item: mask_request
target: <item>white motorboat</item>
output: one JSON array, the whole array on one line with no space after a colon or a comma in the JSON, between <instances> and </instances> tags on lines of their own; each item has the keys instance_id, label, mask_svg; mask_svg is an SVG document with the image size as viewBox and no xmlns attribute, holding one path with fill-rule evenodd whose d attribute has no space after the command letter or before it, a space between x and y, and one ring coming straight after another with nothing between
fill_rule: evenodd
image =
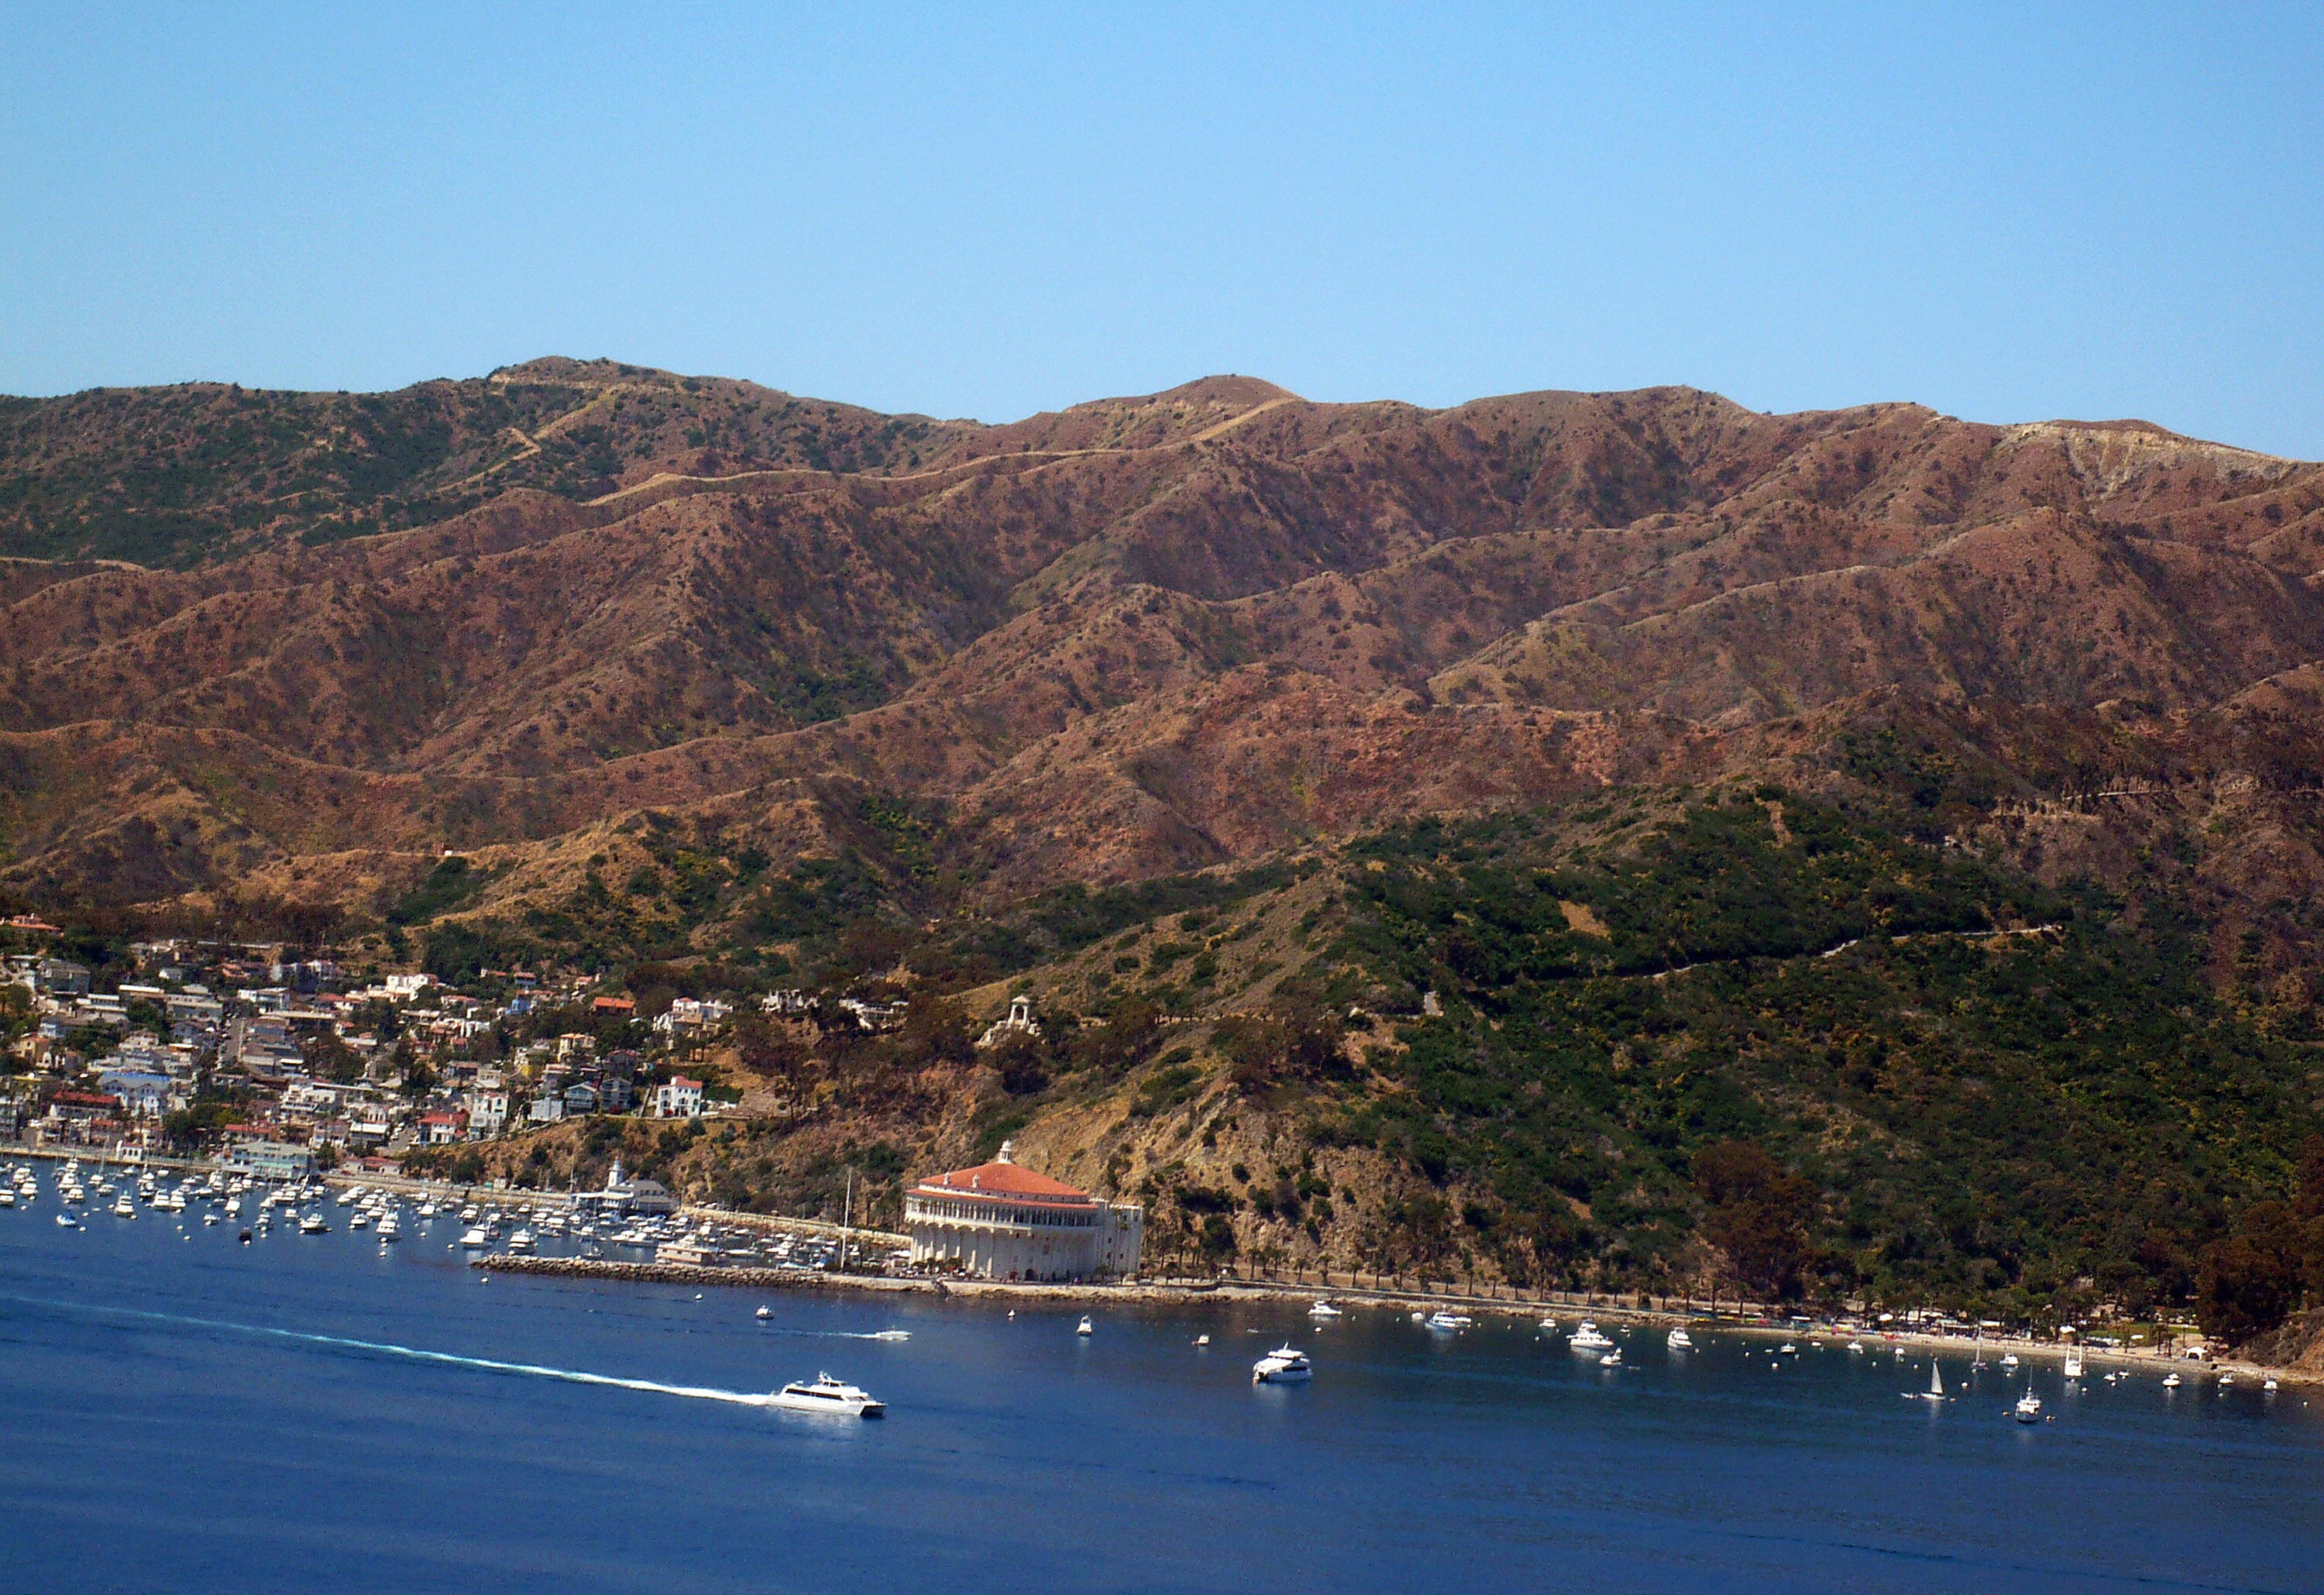
<instances>
[{"instance_id":1,"label":"white motorboat","mask_svg":"<svg viewBox=\"0 0 2324 1595\"><path fill-rule=\"evenodd\" d=\"M130 1195L124 1192L117 1197L111 1210L115 1216L133 1219L136 1217L135 1206Z\"/></svg>"},{"instance_id":2,"label":"white motorboat","mask_svg":"<svg viewBox=\"0 0 2324 1595\"><path fill-rule=\"evenodd\" d=\"M1599 1357L1599 1365L1602 1368L1614 1368L1622 1365L1621 1351L1618 1347Z\"/></svg>"},{"instance_id":3,"label":"white motorboat","mask_svg":"<svg viewBox=\"0 0 2324 1595\"><path fill-rule=\"evenodd\" d=\"M2014 1412L2016 1421L2022 1424L2032 1424L2041 1421L2043 1414L2043 1405L2040 1399L2029 1388L2015 1405Z\"/></svg>"},{"instance_id":4,"label":"white motorboat","mask_svg":"<svg viewBox=\"0 0 2324 1595\"><path fill-rule=\"evenodd\" d=\"M82 1226L70 1213L60 1212L54 1216L56 1223L60 1227L70 1229L78 1229Z\"/></svg>"},{"instance_id":5,"label":"white motorboat","mask_svg":"<svg viewBox=\"0 0 2324 1595\"><path fill-rule=\"evenodd\" d=\"M535 1244L535 1236L529 1228L521 1227L509 1237L507 1248L511 1253L527 1253L533 1250Z\"/></svg>"},{"instance_id":6,"label":"white motorboat","mask_svg":"<svg viewBox=\"0 0 2324 1595\"><path fill-rule=\"evenodd\" d=\"M2065 1356L2063 1374L2067 1380L2079 1380L2084 1376L2084 1363L2079 1346L2070 1346Z\"/></svg>"},{"instance_id":7,"label":"white motorboat","mask_svg":"<svg viewBox=\"0 0 2324 1595\"><path fill-rule=\"evenodd\" d=\"M1559 1326L1554 1318L1545 1317L1537 1323L1537 1330L1545 1334L1554 1332Z\"/></svg>"},{"instance_id":8,"label":"white motorboat","mask_svg":"<svg viewBox=\"0 0 2324 1595\"><path fill-rule=\"evenodd\" d=\"M2015 1370L2019 1365L2019 1360L2014 1352L2007 1352L2000 1360L2000 1365L2003 1369Z\"/></svg>"},{"instance_id":9,"label":"white motorboat","mask_svg":"<svg viewBox=\"0 0 2324 1595\"><path fill-rule=\"evenodd\" d=\"M17 1198L14 1191L5 1186L0 1186L0 1209L12 1208L15 1206Z\"/></svg>"},{"instance_id":10,"label":"white motorboat","mask_svg":"<svg viewBox=\"0 0 2324 1595\"><path fill-rule=\"evenodd\" d=\"M1090 1336L1093 1334L1093 1325L1090 1316L1084 1314L1079 1321L1075 1332L1081 1336Z\"/></svg>"},{"instance_id":11,"label":"white motorboat","mask_svg":"<svg viewBox=\"0 0 2324 1595\"><path fill-rule=\"evenodd\" d=\"M355 1231L370 1228L371 1220L367 1212L358 1209L351 1216L349 1222L350 1229Z\"/></svg>"},{"instance_id":12,"label":"white motorboat","mask_svg":"<svg viewBox=\"0 0 2324 1595\"><path fill-rule=\"evenodd\" d=\"M2235 1383L2235 1375L2231 1372L2224 1372L2219 1376L2218 1388L2222 1393L2233 1388Z\"/></svg>"},{"instance_id":13,"label":"white motorboat","mask_svg":"<svg viewBox=\"0 0 2324 1595\"><path fill-rule=\"evenodd\" d=\"M1312 1378L1313 1369L1309 1360L1304 1352L1286 1344L1259 1359L1253 1366L1252 1383L1288 1383L1305 1382Z\"/></svg>"},{"instance_id":14,"label":"white motorboat","mask_svg":"<svg viewBox=\"0 0 2324 1595\"><path fill-rule=\"evenodd\" d=\"M478 1226L467 1229L461 1238L460 1246L471 1249L480 1249L487 1245L489 1239L482 1227Z\"/></svg>"},{"instance_id":15,"label":"white motorboat","mask_svg":"<svg viewBox=\"0 0 2324 1595\"><path fill-rule=\"evenodd\" d=\"M394 1212L391 1211L381 1220L377 1227L378 1238L383 1244L396 1242L400 1238L400 1222Z\"/></svg>"},{"instance_id":16,"label":"white motorboat","mask_svg":"<svg viewBox=\"0 0 2324 1595\"><path fill-rule=\"evenodd\" d=\"M1860 1340L1851 1340L1847 1348L1851 1353L1863 1354L1867 1349Z\"/></svg>"},{"instance_id":17,"label":"white motorboat","mask_svg":"<svg viewBox=\"0 0 2324 1595\"><path fill-rule=\"evenodd\" d=\"M1425 1321L1427 1327L1433 1330L1449 1332L1461 1331L1471 1326L1474 1321L1470 1315L1441 1308Z\"/></svg>"},{"instance_id":18,"label":"white motorboat","mask_svg":"<svg viewBox=\"0 0 2324 1595\"><path fill-rule=\"evenodd\" d=\"M2268 1373L2264 1379L2262 1388L2264 1392L2273 1393L2278 1389L2278 1378L2272 1373Z\"/></svg>"},{"instance_id":19,"label":"white motorboat","mask_svg":"<svg viewBox=\"0 0 2324 1595\"><path fill-rule=\"evenodd\" d=\"M1673 1328L1666 1336L1666 1348L1674 1351L1693 1350L1694 1344L1688 1332L1683 1326Z\"/></svg>"},{"instance_id":20,"label":"white motorboat","mask_svg":"<svg viewBox=\"0 0 2324 1595\"><path fill-rule=\"evenodd\" d=\"M1584 1320L1569 1340L1569 1349L1576 1352L1600 1352L1613 1348L1614 1342L1611 1338L1602 1333L1592 1321Z\"/></svg>"},{"instance_id":21,"label":"white motorboat","mask_svg":"<svg viewBox=\"0 0 2324 1595\"><path fill-rule=\"evenodd\" d=\"M1333 1305L1327 1299L1318 1299L1309 1307L1307 1315L1312 1319L1320 1320L1336 1319L1345 1315L1342 1310Z\"/></svg>"},{"instance_id":22,"label":"white motorboat","mask_svg":"<svg viewBox=\"0 0 2324 1595\"><path fill-rule=\"evenodd\" d=\"M755 1316L758 1320L764 1321L771 1319L773 1315L770 1306L762 1305L756 1309Z\"/></svg>"},{"instance_id":23,"label":"white motorboat","mask_svg":"<svg viewBox=\"0 0 2324 1595\"><path fill-rule=\"evenodd\" d=\"M328 1233L329 1226L318 1212L309 1212L300 1217L298 1222L298 1229L301 1234Z\"/></svg>"},{"instance_id":24,"label":"white motorboat","mask_svg":"<svg viewBox=\"0 0 2324 1595\"><path fill-rule=\"evenodd\" d=\"M1197 1349L1207 1348L1211 1342L1211 1336L1205 1332L1198 1335L1192 1343Z\"/></svg>"},{"instance_id":25,"label":"white motorboat","mask_svg":"<svg viewBox=\"0 0 2324 1595\"><path fill-rule=\"evenodd\" d=\"M205 1226L211 1226L217 1225L221 1221L220 1215L214 1212L204 1214L203 1221Z\"/></svg>"},{"instance_id":26,"label":"white motorboat","mask_svg":"<svg viewBox=\"0 0 2324 1595\"><path fill-rule=\"evenodd\" d=\"M238 1218L243 1210L242 1197L238 1196L229 1196L225 1205L226 1216L232 1218Z\"/></svg>"},{"instance_id":27,"label":"white motorboat","mask_svg":"<svg viewBox=\"0 0 2324 1595\"><path fill-rule=\"evenodd\" d=\"M764 1398L766 1405L782 1410L876 1419L884 1415L884 1405L858 1388L821 1372L814 1381L790 1383Z\"/></svg>"},{"instance_id":28,"label":"white motorboat","mask_svg":"<svg viewBox=\"0 0 2324 1595\"><path fill-rule=\"evenodd\" d=\"M2183 1382L2181 1376L2177 1372L2173 1371L2167 1374L2162 1382L2163 1388L2169 1389L2180 1388Z\"/></svg>"}]
</instances>

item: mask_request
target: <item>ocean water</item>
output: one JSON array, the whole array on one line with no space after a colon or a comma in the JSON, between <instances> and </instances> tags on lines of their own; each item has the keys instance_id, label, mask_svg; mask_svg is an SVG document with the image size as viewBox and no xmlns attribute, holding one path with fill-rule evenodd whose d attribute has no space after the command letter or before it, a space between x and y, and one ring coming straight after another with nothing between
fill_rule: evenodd
<instances>
[{"instance_id":1,"label":"ocean water","mask_svg":"<svg viewBox=\"0 0 2324 1595\"><path fill-rule=\"evenodd\" d=\"M391 1249L347 1230L236 1244L235 1228L154 1212L61 1231L51 1196L0 1215L0 1590L51 1591L956 1590L964 1581L1065 1590L2314 1590L2324 1587L2324 1392L2161 1388L2155 1377L2068 1391L2052 1365L2032 1374L2054 1421L2024 1427L2007 1412L2022 1384L1947 1358L1943 1406L1900 1398L1928 1385L1926 1360L1806 1349L1788 1360L1738 1337L1673 1355L1647 1331L1622 1337L1628 1367L1609 1372L1526 1325L1486 1323L1452 1338L1375 1309L1316 1330L1295 1307L1095 1308L1093 1337L1073 1333L1081 1309L710 1289L598 1285L469 1270L444 1219ZM794 1416L725 1400L827 1369L889 1403L884 1423ZM1250 1363L1286 1338L1316 1360L1311 1386L1253 1388Z\"/></svg>"}]
</instances>

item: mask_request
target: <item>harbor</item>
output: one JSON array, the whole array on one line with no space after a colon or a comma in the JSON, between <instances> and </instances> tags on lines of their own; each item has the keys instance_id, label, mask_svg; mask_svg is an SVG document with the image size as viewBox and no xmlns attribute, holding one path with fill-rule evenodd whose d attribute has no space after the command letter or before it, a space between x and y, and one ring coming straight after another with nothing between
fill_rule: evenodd
<instances>
[{"instance_id":1,"label":"harbor","mask_svg":"<svg viewBox=\"0 0 2324 1595\"><path fill-rule=\"evenodd\" d=\"M300 1205L328 1228L278 1222L246 1246L205 1200L57 1228L51 1168L37 1203L0 1214L0 1329L8 1336L12 1400L0 1414L0 1488L27 1587L197 1590L221 1576L362 1590L445 1587L445 1567L496 1559L503 1589L572 1589L571 1559L591 1560L582 1589L923 1588L984 1565L1074 1589L1222 1590L1226 1578L1298 1591L1439 1581L1480 1535L1497 1535L1496 1578L1567 1588L2013 1589L2049 1580L2300 1589L2324 1542L2324 1426L2307 1389L2199 1377L2166 1391L2158 1367L2117 1385L2072 1380L2024 1347L2018 1369L1975 1369L1969 1342L1847 1341L1693 1320L1689 1347L1671 1346L1668 1318L1600 1308L1557 1322L1444 1297L1379 1298L1235 1283L1090 1286L932 1282L619 1264L619 1276L552 1258L466 1255L457 1208L428 1220L400 1193L394 1242L337 1185ZM1028 1491L1075 1504L1074 1531L989 1502ZM2140 1471L2168 1473L2167 1492L2125 1487ZM2029 1389L2043 1403L2038 1424L2012 1415ZM187 1466L192 1454L233 1456L230 1470ZM2222 1554L2222 1516L2247 1526Z\"/></svg>"}]
</instances>

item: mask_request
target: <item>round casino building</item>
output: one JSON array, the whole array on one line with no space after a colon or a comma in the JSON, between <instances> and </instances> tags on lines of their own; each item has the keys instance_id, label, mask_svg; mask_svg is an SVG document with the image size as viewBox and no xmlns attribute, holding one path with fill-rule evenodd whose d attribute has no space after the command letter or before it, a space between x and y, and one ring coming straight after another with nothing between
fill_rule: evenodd
<instances>
[{"instance_id":1,"label":"round casino building","mask_svg":"<svg viewBox=\"0 0 2324 1595\"><path fill-rule=\"evenodd\" d=\"M1112 1203L1015 1164L1011 1143L1004 1143L995 1162L923 1179L905 1194L905 1228L911 1240L911 1260L918 1267L999 1280L1066 1281L1134 1277L1142 1242L1143 1212L1139 1205Z\"/></svg>"}]
</instances>

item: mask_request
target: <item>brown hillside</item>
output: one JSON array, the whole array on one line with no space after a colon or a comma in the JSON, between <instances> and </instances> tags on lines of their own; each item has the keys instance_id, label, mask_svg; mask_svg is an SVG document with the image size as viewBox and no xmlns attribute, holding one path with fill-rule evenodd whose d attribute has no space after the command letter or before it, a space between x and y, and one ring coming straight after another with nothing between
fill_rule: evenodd
<instances>
[{"instance_id":1,"label":"brown hillside","mask_svg":"<svg viewBox=\"0 0 2324 1595\"><path fill-rule=\"evenodd\" d=\"M1838 739L1885 724L1987 772L1998 825L2056 859L2098 845L2037 806L2126 769L2238 816L2201 866L2236 894L2303 890L2317 871L2318 668L2324 668L2324 470L2120 422L1977 427L1905 405L1766 417L1692 390L1510 395L1434 412L1396 404L1318 405L1251 378L1222 377L993 427L880 416L743 384L598 363L538 361L484 378L381 395L257 394L212 386L88 394L0 409L0 546L83 561L0 560L0 881L25 894L146 902L251 881L374 909L444 845L495 850L501 895L565 890L608 822L644 809L690 811L798 853L835 846L835 794L876 793L929 806L973 844L985 889L1127 878L1252 856L1404 815L1523 805L1611 782L1689 782L1729 768L1831 769ZM127 549L161 569L91 558Z\"/></svg>"}]
</instances>

